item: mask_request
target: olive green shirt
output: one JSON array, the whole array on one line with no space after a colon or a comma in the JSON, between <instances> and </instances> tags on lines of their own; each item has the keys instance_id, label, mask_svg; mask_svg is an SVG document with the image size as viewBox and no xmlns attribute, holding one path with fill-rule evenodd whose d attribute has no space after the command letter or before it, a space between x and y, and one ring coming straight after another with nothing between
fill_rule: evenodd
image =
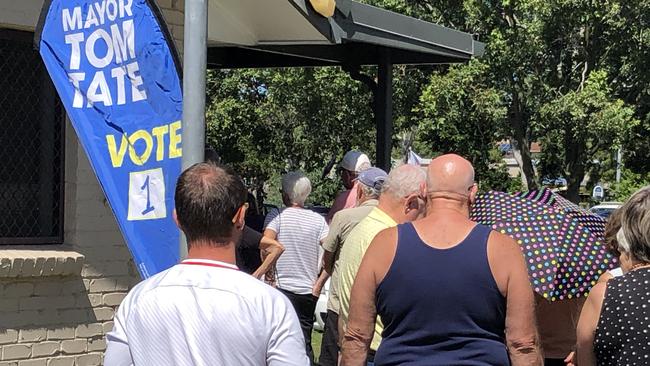
<instances>
[{"instance_id":1,"label":"olive green shirt","mask_svg":"<svg viewBox=\"0 0 650 366\"><path fill-rule=\"evenodd\" d=\"M334 216L330 224L329 233L322 245L323 249L327 251L335 254L334 264L332 274L330 281L330 285L327 309L332 311L338 314L339 310L339 299L336 285L339 275L339 259L340 251L348 235L358 223L366 217L374 207L378 205L377 199L371 199L364 202L358 207L351 208L338 211Z\"/></svg>"}]
</instances>

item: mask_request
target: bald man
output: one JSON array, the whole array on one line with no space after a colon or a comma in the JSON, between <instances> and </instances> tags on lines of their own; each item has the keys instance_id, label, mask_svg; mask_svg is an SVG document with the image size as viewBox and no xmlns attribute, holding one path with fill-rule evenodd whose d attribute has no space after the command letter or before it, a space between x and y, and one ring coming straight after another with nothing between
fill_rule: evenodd
<instances>
[{"instance_id":1,"label":"bald man","mask_svg":"<svg viewBox=\"0 0 650 366\"><path fill-rule=\"evenodd\" d=\"M380 316L384 325L383 338L374 360L377 365L542 365L542 360L535 323L534 298L523 257L517 244L510 238L469 220L469 212L477 192L472 165L460 156L450 154L434 159L429 166L427 180L427 209L425 218L382 231L373 240L364 257L352 288L349 318L343 344L342 366L360 366L366 364L366 354L371 341L376 315Z\"/></svg>"}]
</instances>

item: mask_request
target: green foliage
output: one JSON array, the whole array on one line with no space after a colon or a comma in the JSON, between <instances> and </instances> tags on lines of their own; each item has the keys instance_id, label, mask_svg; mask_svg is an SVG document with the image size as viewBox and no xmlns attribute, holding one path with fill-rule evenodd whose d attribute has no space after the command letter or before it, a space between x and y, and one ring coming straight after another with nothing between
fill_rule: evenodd
<instances>
[{"instance_id":1,"label":"green foliage","mask_svg":"<svg viewBox=\"0 0 650 366\"><path fill-rule=\"evenodd\" d=\"M608 193L611 199L622 202L624 202L634 193L638 190L646 186L650 185L650 174L637 174L627 169L623 171L620 183L613 185L612 189Z\"/></svg>"},{"instance_id":2,"label":"green foliage","mask_svg":"<svg viewBox=\"0 0 650 366\"><path fill-rule=\"evenodd\" d=\"M521 181L508 177L495 144L504 139L516 142L529 169L524 178L533 185L545 178L565 177L570 185L570 198L576 200L581 182L589 175L589 184L612 182L614 174L614 151L622 145L629 186L644 182L650 167L650 0L492 0L363 0L369 4L478 35L486 45L486 55L465 65L445 66L394 66L394 130L393 159L402 159L401 139L411 140L415 151L426 158L445 152L456 152L469 158L475 165L482 189L519 190ZM367 152L374 161L375 133L369 89L338 68L245 70L211 72L209 76L208 105L208 142L255 187L265 186L270 200L279 202L277 188L281 172L297 169L306 171L314 186L311 202L329 204L341 183L331 176L321 180L322 170L331 159L339 159L347 149L356 148ZM535 140L542 143L542 152L535 169L527 145ZM376 68L368 67L362 71L371 77L376 76ZM615 188L623 196L626 182Z\"/></svg>"},{"instance_id":3,"label":"green foliage","mask_svg":"<svg viewBox=\"0 0 650 366\"><path fill-rule=\"evenodd\" d=\"M208 78L207 141L220 155L225 163L231 164L254 187L272 184L265 191L274 193L279 185L280 173L292 170L302 170L311 178L314 189L311 199L312 203L329 204L340 183L327 178L321 180L322 171L331 159L340 159L345 151L354 148L367 152L371 157L374 152L374 125L370 108L370 93L364 85L351 79L338 68L320 68L316 69L295 69L224 71L211 71ZM271 197L272 202L279 203L276 197Z\"/></svg>"},{"instance_id":4,"label":"green foliage","mask_svg":"<svg viewBox=\"0 0 650 366\"><path fill-rule=\"evenodd\" d=\"M419 124L416 134L416 148L420 151L426 151L434 155L453 152L468 158L476 168L477 178L483 186L492 189L500 188L506 190L510 188L508 175L501 163L501 156L498 152L496 143L505 137L503 128L499 128L504 122L507 111L504 100L505 96L498 90L487 85L488 65L476 60L466 65L451 66L447 72L437 72L432 75L429 83L420 97L420 101L415 110L418 114ZM420 148L427 144L427 148Z\"/></svg>"},{"instance_id":5,"label":"green foliage","mask_svg":"<svg viewBox=\"0 0 650 366\"><path fill-rule=\"evenodd\" d=\"M539 113L540 117L540 128L552 132L540 138L546 150L542 156L542 175L549 178L557 177L559 172L563 176L571 176L571 170L592 168L592 174L596 173L593 168L594 164L600 167L600 160L596 159L597 153L605 151L611 151L621 144L622 138L639 122L634 117L634 110L619 99L612 99L612 93L607 81L607 74L603 71L592 72L587 80L584 87L576 91L572 90L542 106Z\"/></svg>"}]
</instances>

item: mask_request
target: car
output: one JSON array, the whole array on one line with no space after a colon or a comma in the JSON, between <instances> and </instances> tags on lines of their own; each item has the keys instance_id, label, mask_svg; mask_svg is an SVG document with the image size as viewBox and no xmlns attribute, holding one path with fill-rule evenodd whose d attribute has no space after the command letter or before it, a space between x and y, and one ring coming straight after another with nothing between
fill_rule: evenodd
<instances>
[{"instance_id":1,"label":"car","mask_svg":"<svg viewBox=\"0 0 650 366\"><path fill-rule=\"evenodd\" d=\"M330 279L328 279L324 285L316 305L315 312L315 320L313 326L315 330L322 332L324 329L324 325L326 320L327 314L327 305L329 293L330 285Z\"/></svg>"},{"instance_id":2,"label":"car","mask_svg":"<svg viewBox=\"0 0 650 366\"><path fill-rule=\"evenodd\" d=\"M609 216L624 204L620 202L603 202L599 204L590 208L589 211L607 220Z\"/></svg>"}]
</instances>

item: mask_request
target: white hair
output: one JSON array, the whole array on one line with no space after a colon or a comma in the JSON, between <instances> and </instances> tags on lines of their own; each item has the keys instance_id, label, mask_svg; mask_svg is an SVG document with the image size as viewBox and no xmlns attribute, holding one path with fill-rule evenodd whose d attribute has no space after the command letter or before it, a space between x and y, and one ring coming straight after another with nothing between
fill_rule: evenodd
<instances>
[{"instance_id":1,"label":"white hair","mask_svg":"<svg viewBox=\"0 0 650 366\"><path fill-rule=\"evenodd\" d=\"M390 194L397 198L403 198L409 195L420 192L421 188L426 184L427 175L424 169L417 166L406 164L404 164L394 169L390 172L386 181L383 186L382 193L385 192Z\"/></svg>"},{"instance_id":2,"label":"white hair","mask_svg":"<svg viewBox=\"0 0 650 366\"><path fill-rule=\"evenodd\" d=\"M372 167L370 163L368 162L364 162L360 164L357 172L361 172L367 170Z\"/></svg>"},{"instance_id":3,"label":"white hair","mask_svg":"<svg viewBox=\"0 0 650 366\"><path fill-rule=\"evenodd\" d=\"M289 172L282 177L282 190L288 199L289 203L303 206L312 189L310 181L302 172Z\"/></svg>"},{"instance_id":4,"label":"white hair","mask_svg":"<svg viewBox=\"0 0 650 366\"><path fill-rule=\"evenodd\" d=\"M360 184L362 190L363 196L369 199L376 199L380 196L381 190L373 187L366 186L365 184L361 183Z\"/></svg>"}]
</instances>

